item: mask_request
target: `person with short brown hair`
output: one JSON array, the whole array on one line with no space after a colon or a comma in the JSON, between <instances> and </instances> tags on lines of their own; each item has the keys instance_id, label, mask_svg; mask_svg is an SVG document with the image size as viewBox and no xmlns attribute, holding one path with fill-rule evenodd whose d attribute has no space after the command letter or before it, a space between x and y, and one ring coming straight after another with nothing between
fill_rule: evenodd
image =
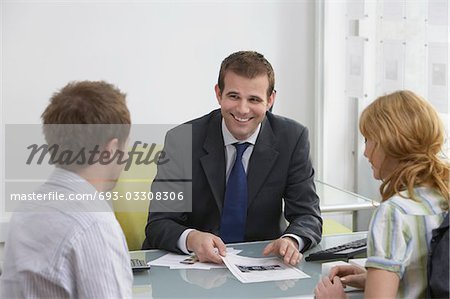
<instances>
[{"instance_id":1,"label":"person with short brown hair","mask_svg":"<svg viewBox=\"0 0 450 299\"><path fill-rule=\"evenodd\" d=\"M42 116L45 138L50 145L54 145L49 152L56 168L44 184L33 193L49 198L54 194L58 194L57 200L50 202L43 201L31 202L25 207L14 213L10 222L8 235L5 245L3 272L0 278L0 298L130 298L132 294L132 283L133 279L127 245L122 231L108 203L100 198L100 194L105 194L113 188L124 166L114 159L105 164L98 161L99 156L113 156L117 152L125 152L131 121L124 94L116 87L103 81L81 81L70 83L53 95ZM90 160L81 154L73 155L74 159L56 158L60 155L70 155L75 151L85 153L91 151L95 148L94 159Z\"/></svg>"},{"instance_id":2,"label":"person with short brown hair","mask_svg":"<svg viewBox=\"0 0 450 299\"><path fill-rule=\"evenodd\" d=\"M192 141L181 144L183 125L167 132L165 146L166 158L172 161L188 147L192 147L192 169L179 167L182 163L169 163L158 166L158 172L152 187L152 192L164 192L179 179L172 174L192 173L192 211L175 212L168 207L164 212L159 209L165 203L151 202L143 249L156 248L182 253L194 252L201 261L222 263L221 257L226 254L225 243L267 240L272 240L263 251L264 255L277 254L283 257L285 263L297 265L302 257L302 252L314 246L321 240L322 226L318 197L315 191L314 172L309 154L308 129L296 121L272 114L269 110L274 104L276 93L274 88L275 80L272 66L263 55L254 51L240 51L230 55L223 60L215 90L216 98L221 108L186 124L192 127Z\"/></svg>"}]
</instances>

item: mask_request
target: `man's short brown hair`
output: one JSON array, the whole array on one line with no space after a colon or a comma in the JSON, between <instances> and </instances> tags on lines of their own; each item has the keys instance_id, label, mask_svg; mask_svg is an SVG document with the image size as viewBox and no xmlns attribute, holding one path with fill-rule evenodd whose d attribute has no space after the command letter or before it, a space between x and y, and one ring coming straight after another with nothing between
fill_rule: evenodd
<instances>
[{"instance_id":1,"label":"man's short brown hair","mask_svg":"<svg viewBox=\"0 0 450 299\"><path fill-rule=\"evenodd\" d=\"M112 139L117 138L120 144L125 144L129 134L131 121L129 111L126 105L126 95L113 85L103 81L80 81L76 82L71 82L57 92L51 97L50 102L41 116L44 124L44 134L49 147L56 145L60 154L65 151L73 153L77 153L82 150L87 151L92 150L96 145L100 148ZM80 163L73 163L67 166L60 165L60 163L54 162L58 166L71 170L81 168L87 166L86 162Z\"/></svg>"},{"instance_id":2,"label":"man's short brown hair","mask_svg":"<svg viewBox=\"0 0 450 299\"><path fill-rule=\"evenodd\" d=\"M223 60L220 70L218 80L218 85L221 92L223 91L224 87L224 78L227 71L231 71L238 75L251 79L261 75L267 75L269 83L269 86L267 91L267 95L269 98L274 90L275 82L275 78L273 69L271 65L265 57L261 54L257 52L253 51L240 51L232 54Z\"/></svg>"}]
</instances>

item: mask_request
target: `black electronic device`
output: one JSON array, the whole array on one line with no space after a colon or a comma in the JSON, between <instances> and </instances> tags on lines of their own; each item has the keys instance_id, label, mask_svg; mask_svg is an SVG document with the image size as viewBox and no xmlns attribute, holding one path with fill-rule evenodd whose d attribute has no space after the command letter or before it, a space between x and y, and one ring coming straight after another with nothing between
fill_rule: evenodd
<instances>
[{"instance_id":1,"label":"black electronic device","mask_svg":"<svg viewBox=\"0 0 450 299\"><path fill-rule=\"evenodd\" d=\"M139 271L148 270L151 268L144 260L138 259L133 259L132 257L131 262L131 267L133 271Z\"/></svg>"},{"instance_id":2,"label":"black electronic device","mask_svg":"<svg viewBox=\"0 0 450 299\"><path fill-rule=\"evenodd\" d=\"M367 238L364 238L347 243L334 247L326 249L316 252L312 253L304 259L307 261L336 260L339 259L348 259L363 255L366 256L367 244Z\"/></svg>"}]
</instances>

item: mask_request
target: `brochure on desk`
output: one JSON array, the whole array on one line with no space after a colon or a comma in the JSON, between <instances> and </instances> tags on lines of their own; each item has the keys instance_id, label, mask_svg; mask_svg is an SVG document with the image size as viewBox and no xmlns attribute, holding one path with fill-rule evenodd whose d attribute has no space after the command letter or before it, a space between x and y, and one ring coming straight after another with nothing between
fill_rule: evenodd
<instances>
[{"instance_id":1,"label":"brochure on desk","mask_svg":"<svg viewBox=\"0 0 450 299\"><path fill-rule=\"evenodd\" d=\"M292 266L284 264L282 260L278 257L260 258L253 258L236 255L242 251L231 248L227 248L227 253L226 257L222 257L225 265L220 265L209 263L205 263L199 262L194 255L181 255L169 253L148 263L153 266L165 266L171 269L195 269L208 270L216 268L228 268L233 275L240 281L245 283L271 281L295 279L310 278L307 274Z\"/></svg>"},{"instance_id":2,"label":"brochure on desk","mask_svg":"<svg viewBox=\"0 0 450 299\"><path fill-rule=\"evenodd\" d=\"M186 269L192 269L207 270L219 268L226 268L226 265L220 265L212 263L200 262L195 255L183 255L172 253L168 253L155 260L148 262L149 265L154 266L163 266L170 267L170 269L179 269L177 270ZM227 247L227 254L238 254L243 250L237 250L231 247Z\"/></svg>"},{"instance_id":3,"label":"brochure on desk","mask_svg":"<svg viewBox=\"0 0 450 299\"><path fill-rule=\"evenodd\" d=\"M237 279L243 283L261 282L283 280L309 278L309 276L300 270L292 266L284 264L282 260L278 257L260 258L255 258L245 257L233 254L230 254L222 258L227 267Z\"/></svg>"}]
</instances>

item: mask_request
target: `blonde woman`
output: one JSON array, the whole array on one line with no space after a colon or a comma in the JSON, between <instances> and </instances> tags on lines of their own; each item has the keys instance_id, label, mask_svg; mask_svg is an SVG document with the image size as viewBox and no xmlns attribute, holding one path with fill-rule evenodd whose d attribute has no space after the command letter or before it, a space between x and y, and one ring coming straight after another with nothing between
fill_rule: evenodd
<instances>
[{"instance_id":1,"label":"blonde woman","mask_svg":"<svg viewBox=\"0 0 450 299\"><path fill-rule=\"evenodd\" d=\"M315 291L316 298L346 298L343 286L347 285L363 288L366 298L424 298L426 294L427 280L427 257L432 231L441 224L448 210L449 196L449 163L440 157L444 141L444 129L437 113L429 103L410 91L398 91L377 99L364 110L360 119L360 130L365 139L365 156L372 166L374 178L382 181L380 188L382 202L373 215L369 228L366 270L351 266L337 267L333 268L328 277L324 277L317 285Z\"/></svg>"}]
</instances>

